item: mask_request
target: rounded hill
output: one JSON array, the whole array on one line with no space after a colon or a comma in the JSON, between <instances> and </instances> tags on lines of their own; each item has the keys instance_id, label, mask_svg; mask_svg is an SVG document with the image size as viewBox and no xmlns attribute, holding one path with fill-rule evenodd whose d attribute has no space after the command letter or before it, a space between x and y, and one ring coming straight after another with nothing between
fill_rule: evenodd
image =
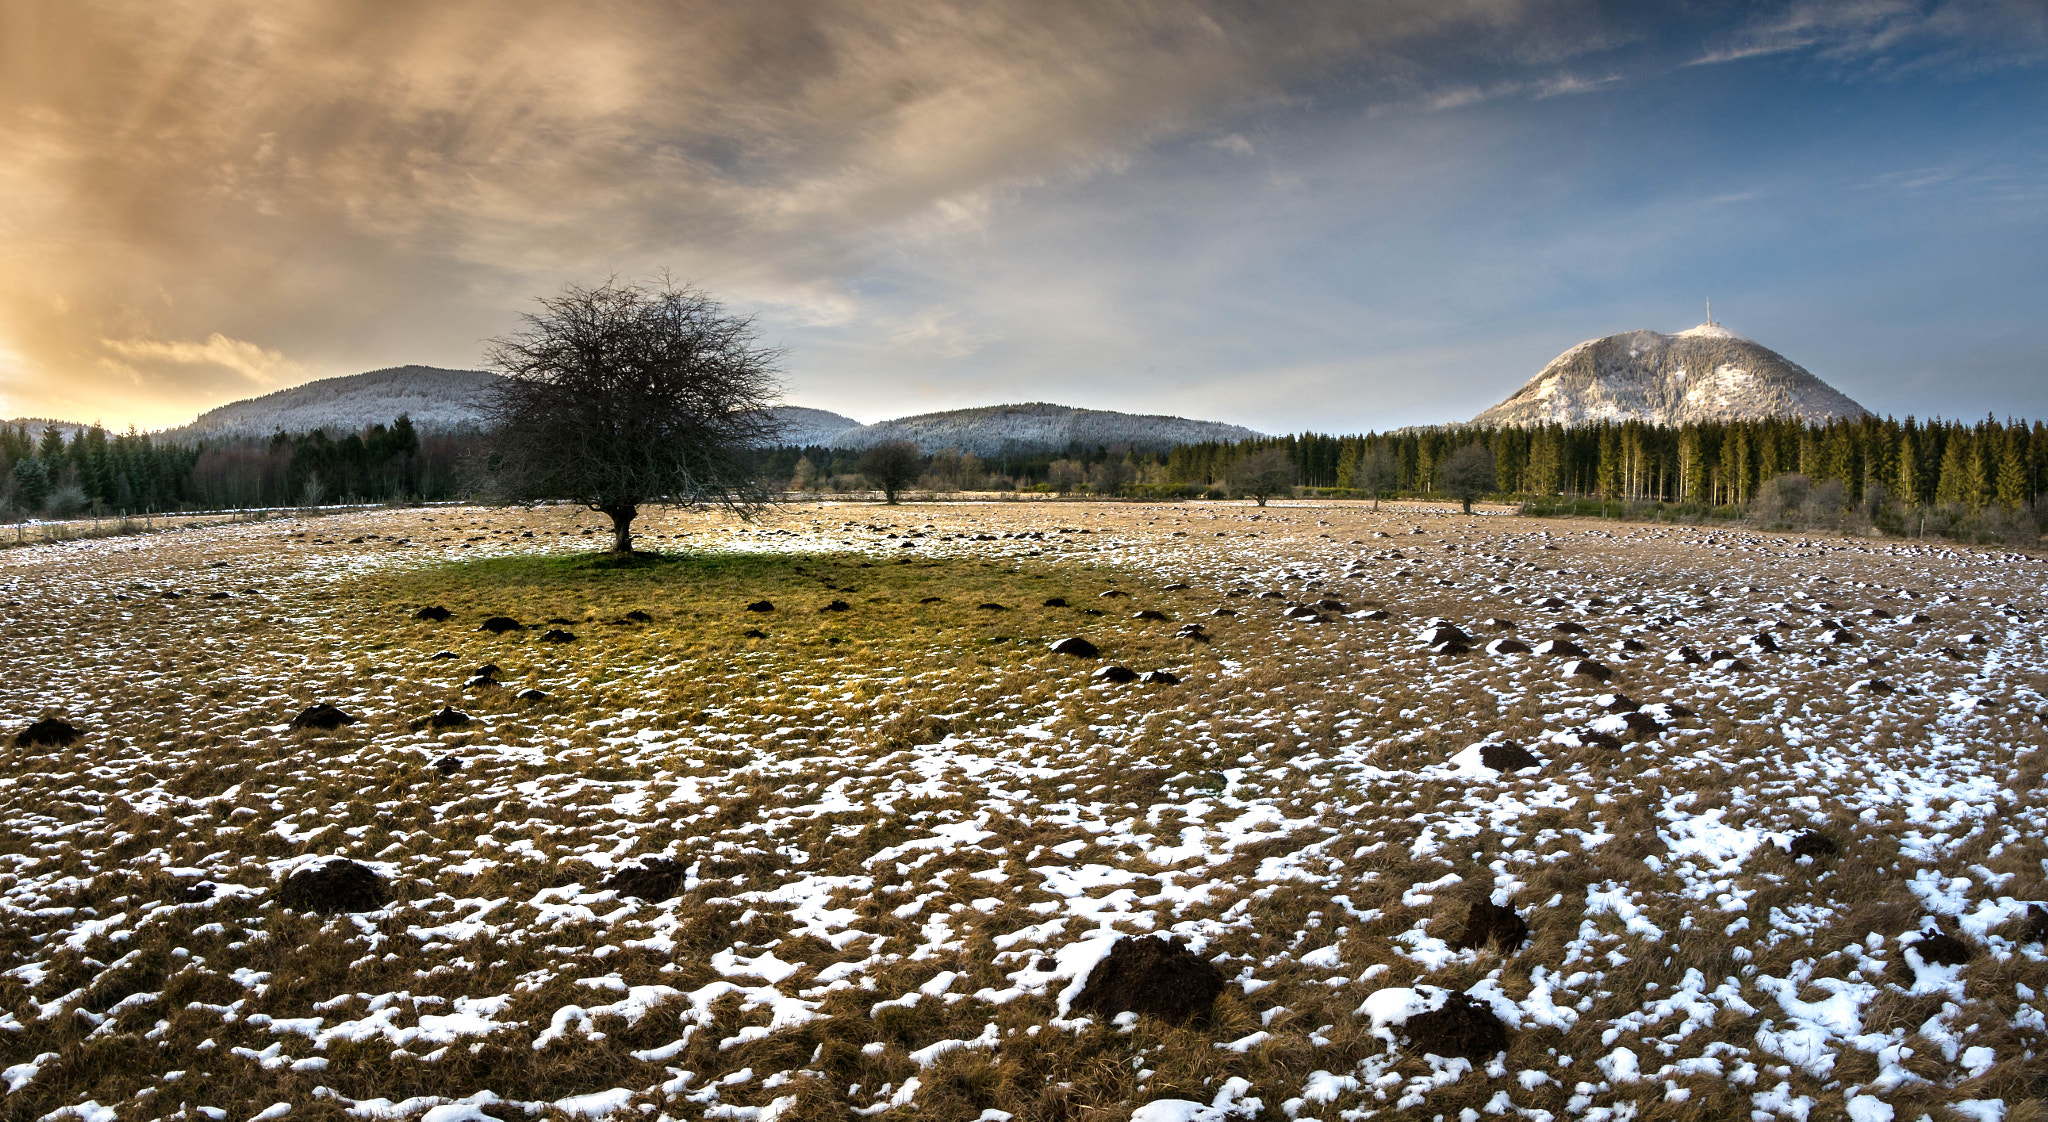
<instances>
[{"instance_id":1,"label":"rounded hill","mask_svg":"<svg viewBox=\"0 0 2048 1122\"><path fill-rule=\"evenodd\" d=\"M1562 353L1508 399L1473 418L1476 425L1523 426L1551 423L1570 425L1634 420L1661 425L1783 418L1814 422L1864 417L1866 409L1786 357L1712 322L1672 335L1643 329L1586 341Z\"/></svg>"}]
</instances>

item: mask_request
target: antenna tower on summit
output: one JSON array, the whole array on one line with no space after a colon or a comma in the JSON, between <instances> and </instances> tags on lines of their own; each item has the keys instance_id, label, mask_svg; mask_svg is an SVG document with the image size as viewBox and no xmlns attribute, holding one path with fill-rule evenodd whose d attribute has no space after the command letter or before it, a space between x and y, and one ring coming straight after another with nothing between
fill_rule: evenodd
<instances>
[{"instance_id":1,"label":"antenna tower on summit","mask_svg":"<svg viewBox=\"0 0 2048 1122\"><path fill-rule=\"evenodd\" d=\"M1709 326L1716 325L1711 312L1711 299L1707 297L1706 304L1707 314L1706 321Z\"/></svg>"}]
</instances>

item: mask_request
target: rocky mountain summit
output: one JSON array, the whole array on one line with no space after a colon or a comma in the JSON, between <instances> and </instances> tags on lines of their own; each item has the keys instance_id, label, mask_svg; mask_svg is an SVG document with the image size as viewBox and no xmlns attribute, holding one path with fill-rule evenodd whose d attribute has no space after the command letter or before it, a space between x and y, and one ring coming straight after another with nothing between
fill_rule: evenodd
<instances>
[{"instance_id":1,"label":"rocky mountain summit","mask_svg":"<svg viewBox=\"0 0 2048 1122\"><path fill-rule=\"evenodd\" d=\"M1634 420L1663 425L1787 417L1812 422L1867 416L1864 408L1787 358L1712 321L1673 335L1643 329L1582 342L1557 357L1508 399L1474 417L1472 424L1523 426L1550 423L1570 425Z\"/></svg>"}]
</instances>

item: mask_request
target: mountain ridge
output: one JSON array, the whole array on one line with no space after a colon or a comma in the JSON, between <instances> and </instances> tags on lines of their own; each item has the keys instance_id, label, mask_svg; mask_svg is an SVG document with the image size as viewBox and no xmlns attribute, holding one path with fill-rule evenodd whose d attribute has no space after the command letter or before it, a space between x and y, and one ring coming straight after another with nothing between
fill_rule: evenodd
<instances>
[{"instance_id":1,"label":"mountain ridge","mask_svg":"<svg viewBox=\"0 0 2048 1122\"><path fill-rule=\"evenodd\" d=\"M867 425L828 410L790 404L772 410L783 426L779 444L860 450L891 439L909 439L928 453L947 448L984 455L1057 451L1076 445L1158 449L1189 442L1248 439L1263 435L1242 426L1163 415L1143 415L1038 402L975 407L899 417ZM277 432L353 432L406 414L421 434L480 432L489 394L500 375L485 371L406 365L314 381L211 408L184 425L158 431L154 436L182 444L206 440L265 439Z\"/></svg>"},{"instance_id":2,"label":"mountain ridge","mask_svg":"<svg viewBox=\"0 0 2048 1122\"><path fill-rule=\"evenodd\" d=\"M1221 422L1195 420L1169 415L1133 414L1037 402L963 408L894 418L838 434L829 445L860 450L889 440L909 440L927 453L949 448L986 457L1011 452L1061 451L1071 446L1120 446L1149 450L1205 441L1254 439L1264 434L1244 427Z\"/></svg>"}]
</instances>

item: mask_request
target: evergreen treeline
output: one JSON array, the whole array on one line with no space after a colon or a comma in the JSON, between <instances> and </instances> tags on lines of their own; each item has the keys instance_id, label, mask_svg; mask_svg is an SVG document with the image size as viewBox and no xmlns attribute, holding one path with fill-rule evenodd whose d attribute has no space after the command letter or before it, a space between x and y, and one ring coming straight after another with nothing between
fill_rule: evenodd
<instances>
[{"instance_id":1,"label":"evergreen treeline","mask_svg":"<svg viewBox=\"0 0 2048 1122\"><path fill-rule=\"evenodd\" d=\"M987 457L945 450L925 458L923 490L1049 491L1162 498L1225 495L1236 465L1271 448L1281 450L1307 493L1327 495L1429 495L1438 490L1438 467L1457 449L1478 443L1493 453L1499 494L1519 496L1544 508L1583 499L1632 504L1670 504L1733 513L1787 501L1776 480L1801 476L1804 509L1863 510L1873 522L1911 510L1962 512L2048 510L2048 425L2015 421L1919 422L1910 417L1812 423L1772 420L1659 426L1630 422L1573 427L1439 427L1345 436L1315 434L1181 445L1162 452L1100 446ZM404 417L335 438L325 431L185 445L93 426L68 440L57 429L0 428L0 505L11 515L133 514L186 510L449 499L465 493L460 471L478 436L422 436ZM762 477L796 491L865 490L856 451L812 446L762 450Z\"/></svg>"},{"instance_id":2,"label":"evergreen treeline","mask_svg":"<svg viewBox=\"0 0 2048 1122\"><path fill-rule=\"evenodd\" d=\"M2048 491L2048 427L2039 422L1917 422L1910 417L1903 421L1876 418L1812 425L1793 420L1698 423L1673 428L1630 422L1573 427L1447 427L1345 437L1308 434L1265 441L1180 446L1166 455L1167 476L1178 481L1219 482L1233 461L1267 446L1284 447L1303 484L1313 487L1359 488L1360 469L1378 449L1385 449L1396 466L1398 493L1427 494L1435 488L1436 466L1454 450L1476 442L1494 454L1501 493L1744 506L1752 501L1763 482L1794 473L1817 483L1840 482L1848 504L1867 503L1874 492L1910 505L2026 506Z\"/></svg>"},{"instance_id":3,"label":"evergreen treeline","mask_svg":"<svg viewBox=\"0 0 2048 1122\"><path fill-rule=\"evenodd\" d=\"M1495 456L1499 494L1742 507L1752 503L1767 480L1797 474L1816 484L1838 482L1846 505L1868 505L1879 499L1913 506L2026 507L2048 491L2048 427L2039 422L1919 422L1909 417L1808 424L1789 419L1660 426L1631 422L1574 427L1437 427L1339 437L1317 434L1181 445L1160 453L1099 447L985 459L950 451L928 456L925 484L930 489L1050 490L1158 496L1205 494L1227 486L1233 465L1268 448L1280 448L1294 468L1297 482L1317 493L1428 495L1437 489L1438 465L1456 449L1480 443ZM857 452L808 446L768 452L763 473L799 489L858 489ZM1391 461L1390 481L1368 482L1368 464Z\"/></svg>"},{"instance_id":4,"label":"evergreen treeline","mask_svg":"<svg viewBox=\"0 0 2048 1122\"><path fill-rule=\"evenodd\" d=\"M43 514L65 517L96 511L106 515L317 504L324 502L380 502L453 498L459 493L458 467L475 437L420 436L403 414L391 425L378 424L335 439L322 430L301 434L278 433L268 440L226 440L186 446L137 433L111 434L98 425L82 429L70 440L52 426L35 435L22 425L0 429L0 500L13 517Z\"/></svg>"}]
</instances>

